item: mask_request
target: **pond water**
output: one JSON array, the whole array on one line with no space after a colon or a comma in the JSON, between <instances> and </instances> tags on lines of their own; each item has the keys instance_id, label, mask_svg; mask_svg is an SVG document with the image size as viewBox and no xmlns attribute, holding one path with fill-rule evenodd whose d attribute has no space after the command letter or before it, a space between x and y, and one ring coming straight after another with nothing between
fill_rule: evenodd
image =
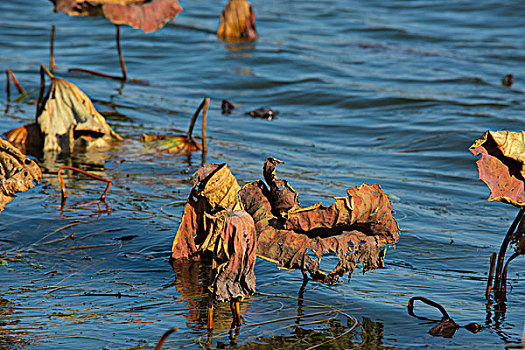
<instances>
[{"instance_id":1,"label":"pond water","mask_svg":"<svg viewBox=\"0 0 525 350\"><path fill-rule=\"evenodd\" d=\"M484 295L490 253L497 250L517 211L513 206L485 201L490 191L478 178L474 157L467 149L486 129L522 130L524 117L525 42L522 35L525 3L493 1L253 1L260 39L252 45L229 45L218 41L214 35L225 0L181 2L184 12L158 32L147 34L123 25L121 29L123 51L130 77L147 81L123 83L67 70L74 66L116 74L120 72L114 41L115 27L103 18L75 18L54 12L50 1L0 1L0 69L12 69L30 95L28 100L7 102L4 88L0 89L0 132L34 121L35 106L29 102L38 96L39 64L48 64L50 26L56 25L55 74L69 80L86 92L114 129L127 140L122 145L105 152L37 159L45 171L42 183L9 203L0 216L0 251L11 260L0 268L0 347L38 349L151 349L166 330L179 327L164 346L171 349L216 348L302 349L331 340L318 348L492 348L521 347L524 341L525 285L523 257L516 260L510 267L508 302L498 307L487 305ZM199 266L171 266L168 261L172 241L191 185L190 177L201 165L200 153L187 157L147 154L139 140L142 133L171 133L186 129L193 112L204 96L210 97L207 163L227 163L241 184L262 178L262 163L269 155L285 161L277 172L297 190L304 205L344 194L345 189L365 182L379 183L390 196L402 231L398 244L386 253L385 268L361 274L330 287L314 282L308 283L299 301L302 273L278 270L273 263L256 260L257 294L241 303L245 327L229 333L230 312L227 303L216 307L216 330L210 340L206 331L207 271ZM427 332L439 322L420 320L406 314L409 297L423 295L443 305L458 324L479 323L486 327L476 335L460 328L452 338L431 337ZM62 165L74 165L114 180L105 204L94 202L105 185L80 176L68 176L68 202L62 211L56 170ZM252 119L244 112L267 105L280 112L275 120ZM441 318L435 309L418 304L416 312L434 321ZM329 310L331 306L358 320L355 329L345 334L355 321L341 313L296 317ZM228 99L237 106L231 115L221 115L220 100ZM511 88L501 86L503 75L513 73L516 81ZM287 321L263 323L284 317Z\"/></svg>"}]
</instances>

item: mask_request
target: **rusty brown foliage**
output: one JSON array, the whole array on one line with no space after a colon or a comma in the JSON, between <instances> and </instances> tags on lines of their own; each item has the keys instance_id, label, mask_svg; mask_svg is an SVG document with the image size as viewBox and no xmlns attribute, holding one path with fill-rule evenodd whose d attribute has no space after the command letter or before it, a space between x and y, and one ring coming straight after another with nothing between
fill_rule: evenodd
<instances>
[{"instance_id":1,"label":"rusty brown foliage","mask_svg":"<svg viewBox=\"0 0 525 350\"><path fill-rule=\"evenodd\" d=\"M267 184L259 180L245 185L239 193L244 208L254 219L258 240L257 256L276 263L280 267L288 269L298 269L309 272L313 279L329 283L337 281L338 277L348 273L350 277L357 264L362 263L364 271L382 267L386 246L397 241L400 233L397 222L392 216L390 200L378 184L369 185L365 184L347 190L347 197L335 198L336 202L327 208L318 203L308 208L300 208L296 193L286 181L277 179L275 175L275 166L280 162L273 158L269 158L265 162L263 173ZM339 264L327 274L320 270L320 262L323 255L330 252L337 253Z\"/></svg>"},{"instance_id":2,"label":"rusty brown foliage","mask_svg":"<svg viewBox=\"0 0 525 350\"><path fill-rule=\"evenodd\" d=\"M113 24L120 25L124 24L136 28L141 28L145 33L156 31L163 27L168 21L172 19L183 10L177 0L51 0L55 6L55 12L63 12L72 16L102 16L110 20Z\"/></svg>"},{"instance_id":3,"label":"rusty brown foliage","mask_svg":"<svg viewBox=\"0 0 525 350\"><path fill-rule=\"evenodd\" d=\"M255 14L250 3L245 0L230 0L221 14L219 27L217 31L217 38L226 42L241 42L245 41L250 42L256 40L258 36L255 27Z\"/></svg>"},{"instance_id":4,"label":"rusty brown foliage","mask_svg":"<svg viewBox=\"0 0 525 350\"><path fill-rule=\"evenodd\" d=\"M4 140L0 139L0 180L1 184L0 189L0 212L2 211L7 203L12 200L17 192L24 192L35 186L36 183L40 181L42 174L40 168L35 162L28 158L8 142Z\"/></svg>"},{"instance_id":5,"label":"rusty brown foliage","mask_svg":"<svg viewBox=\"0 0 525 350\"><path fill-rule=\"evenodd\" d=\"M193 186L184 209L182 221L174 238L172 249L172 259L191 259L196 260L205 257L211 257L214 268L214 280L210 289L215 300L229 300L233 298L239 298L255 293L255 276L253 272L255 262L256 240L255 229L252 217L244 212L238 196L240 188L235 178L226 165L207 164L195 173L193 179Z\"/></svg>"},{"instance_id":6,"label":"rusty brown foliage","mask_svg":"<svg viewBox=\"0 0 525 350\"><path fill-rule=\"evenodd\" d=\"M490 191L489 201L499 201L521 207L525 207L525 170L524 166L525 160L525 134L523 131L519 132L513 132L505 131L486 131L480 139L476 140L469 150L476 156L480 155L477 164L480 179L489 187Z\"/></svg>"}]
</instances>

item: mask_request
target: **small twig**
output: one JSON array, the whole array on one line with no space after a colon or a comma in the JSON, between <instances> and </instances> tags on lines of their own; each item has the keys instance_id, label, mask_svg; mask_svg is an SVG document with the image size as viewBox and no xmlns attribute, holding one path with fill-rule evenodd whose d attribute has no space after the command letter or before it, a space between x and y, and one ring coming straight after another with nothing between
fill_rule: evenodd
<instances>
[{"instance_id":1,"label":"small twig","mask_svg":"<svg viewBox=\"0 0 525 350\"><path fill-rule=\"evenodd\" d=\"M178 331L178 329L177 327L173 327L173 328L165 332L157 344L154 350L160 350L162 347L164 343L171 333Z\"/></svg>"},{"instance_id":2,"label":"small twig","mask_svg":"<svg viewBox=\"0 0 525 350\"><path fill-rule=\"evenodd\" d=\"M102 244L90 245L80 246L68 248L70 250L87 249L92 248L105 247L119 245L123 245L128 243L130 242L120 242L120 243Z\"/></svg>"},{"instance_id":3,"label":"small twig","mask_svg":"<svg viewBox=\"0 0 525 350\"><path fill-rule=\"evenodd\" d=\"M47 245L56 243L69 239L74 239L74 237L76 234L76 232L73 233L65 237L60 238L46 242L42 243L42 245Z\"/></svg>"},{"instance_id":4,"label":"small twig","mask_svg":"<svg viewBox=\"0 0 525 350\"><path fill-rule=\"evenodd\" d=\"M419 300L425 303L438 309L442 314L442 319L450 319L450 317L446 311L444 307L437 303L424 297L418 296L411 298L408 303L408 314L414 317L418 317L418 316L414 314L413 310L414 306L414 302L415 300Z\"/></svg>"},{"instance_id":5,"label":"small twig","mask_svg":"<svg viewBox=\"0 0 525 350\"><path fill-rule=\"evenodd\" d=\"M55 70L54 48L55 32L55 25L52 25L51 35L50 40L50 70L53 71Z\"/></svg>"},{"instance_id":6,"label":"small twig","mask_svg":"<svg viewBox=\"0 0 525 350\"><path fill-rule=\"evenodd\" d=\"M67 195L66 188L63 181L61 171L64 169L66 169L82 173L83 174L91 177L98 180L107 182L107 184L106 188L100 197L99 201L104 201L105 197L111 186L112 182L112 180L107 178L101 177L88 172L84 170L69 166L64 166L59 169L58 174L61 190L62 202L65 202Z\"/></svg>"}]
</instances>

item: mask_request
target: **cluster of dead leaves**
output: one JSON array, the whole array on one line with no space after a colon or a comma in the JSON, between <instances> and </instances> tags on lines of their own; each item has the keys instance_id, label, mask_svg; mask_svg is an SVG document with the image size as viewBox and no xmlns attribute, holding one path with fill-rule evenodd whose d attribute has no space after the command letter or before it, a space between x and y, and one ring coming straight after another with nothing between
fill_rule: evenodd
<instances>
[{"instance_id":1,"label":"cluster of dead leaves","mask_svg":"<svg viewBox=\"0 0 525 350\"><path fill-rule=\"evenodd\" d=\"M358 263L363 263L364 271L382 267L386 245L395 243L399 237L399 227L392 214L390 201L378 184L349 188L346 197L335 197L335 203L328 207L319 204L301 209L297 194L287 181L276 178L275 167L281 162L273 158L265 160L263 172L266 184L260 180L248 184L241 188L226 165L207 164L194 174L193 186L184 209L182 221L174 238L172 249L172 259L193 259L210 258L215 269L215 280L210 288L217 300L225 300L252 294L255 289L255 277L253 270L256 255L276 263L280 268L297 269L309 272L314 279L331 284L347 272L351 274ZM320 270L321 257L327 253L336 253L340 262L333 271L325 273Z\"/></svg>"}]
</instances>

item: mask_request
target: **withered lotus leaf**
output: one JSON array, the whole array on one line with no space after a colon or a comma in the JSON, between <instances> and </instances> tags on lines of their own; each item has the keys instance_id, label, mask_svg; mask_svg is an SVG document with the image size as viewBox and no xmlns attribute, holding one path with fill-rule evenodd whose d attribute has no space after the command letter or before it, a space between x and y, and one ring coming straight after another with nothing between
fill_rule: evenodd
<instances>
[{"instance_id":1,"label":"withered lotus leaf","mask_svg":"<svg viewBox=\"0 0 525 350\"><path fill-rule=\"evenodd\" d=\"M213 293L214 298L220 301L229 300L233 298L241 298L247 295L252 295L255 291L255 281L254 268L256 256L256 243L257 241L254 224L252 217L244 211L238 210L225 209L210 217L215 225L210 225L211 231L215 232L216 237L213 257L216 261L215 279L210 289Z\"/></svg>"},{"instance_id":2,"label":"withered lotus leaf","mask_svg":"<svg viewBox=\"0 0 525 350\"><path fill-rule=\"evenodd\" d=\"M386 246L395 243L399 237L399 226L392 216L390 200L378 184L369 185L365 184L347 190L348 197L335 198L336 202L327 208L319 204L304 209L295 208L285 213L273 207L273 203L283 203L274 199L282 192L280 187L273 186L275 175L271 165L276 160L269 158L265 163L264 172L269 188L261 181L252 182L244 186L239 194L245 209L254 219L258 240L257 255L275 263L280 267L290 269L298 269L309 272L312 278L331 284L347 272L351 275L357 265L362 262L364 271L382 267ZM320 270L320 262L323 255L331 252L338 254L339 264L327 274ZM267 169L272 169L270 174Z\"/></svg>"},{"instance_id":3,"label":"withered lotus leaf","mask_svg":"<svg viewBox=\"0 0 525 350\"><path fill-rule=\"evenodd\" d=\"M73 84L63 79L52 77L50 90L44 98L37 112L36 124L31 124L11 130L5 133L9 141L21 145L39 146L45 151L71 152L75 149L103 148L114 142L119 142L123 139L112 130L103 117L95 108L88 96Z\"/></svg>"},{"instance_id":4,"label":"withered lotus leaf","mask_svg":"<svg viewBox=\"0 0 525 350\"><path fill-rule=\"evenodd\" d=\"M155 151L167 153L172 154L187 154L201 150L202 148L201 144L192 138L188 138L183 135L151 135L143 134L141 140L146 143L147 147Z\"/></svg>"},{"instance_id":5,"label":"withered lotus leaf","mask_svg":"<svg viewBox=\"0 0 525 350\"><path fill-rule=\"evenodd\" d=\"M489 201L499 201L521 207L525 207L525 135L524 131L518 132L505 131L486 131L481 138L477 140L469 149L474 155L482 155L477 162L479 177L490 189Z\"/></svg>"},{"instance_id":6,"label":"withered lotus leaf","mask_svg":"<svg viewBox=\"0 0 525 350\"><path fill-rule=\"evenodd\" d=\"M0 213L4 208L6 203L7 203L14 198L16 192L24 192L35 186L36 183L39 182L42 176L41 170L35 162L28 158L8 142L4 140L0 139L0 179L1 183L0 188Z\"/></svg>"},{"instance_id":7,"label":"withered lotus leaf","mask_svg":"<svg viewBox=\"0 0 525 350\"><path fill-rule=\"evenodd\" d=\"M116 25L129 25L134 28L138 28L143 29L145 33L156 31L163 27L169 21L183 10L177 0L51 0L55 6L55 12L63 12L72 16L103 16Z\"/></svg>"},{"instance_id":8,"label":"withered lotus leaf","mask_svg":"<svg viewBox=\"0 0 525 350\"><path fill-rule=\"evenodd\" d=\"M217 31L217 37L221 40L228 42L255 41L258 36L255 27L255 14L250 3L245 0L230 0L221 14L219 27Z\"/></svg>"},{"instance_id":9,"label":"withered lotus leaf","mask_svg":"<svg viewBox=\"0 0 525 350\"><path fill-rule=\"evenodd\" d=\"M194 174L192 191L184 208L182 220L174 239L172 247L172 259L199 259L206 256L211 257L215 266L215 280L211 287L215 299L220 300L240 297L255 292L255 277L253 273L253 268L255 261L255 253L256 239L253 219L243 211L238 195L240 188L235 178L226 165L207 164Z\"/></svg>"},{"instance_id":10,"label":"withered lotus leaf","mask_svg":"<svg viewBox=\"0 0 525 350\"><path fill-rule=\"evenodd\" d=\"M270 157L265 160L263 167L263 175L266 182L270 186L269 198L276 215L280 216L285 215L291 210L295 210L300 208L300 203L296 191L289 185L287 181L277 178L275 171L276 166L283 162L272 157Z\"/></svg>"}]
</instances>

